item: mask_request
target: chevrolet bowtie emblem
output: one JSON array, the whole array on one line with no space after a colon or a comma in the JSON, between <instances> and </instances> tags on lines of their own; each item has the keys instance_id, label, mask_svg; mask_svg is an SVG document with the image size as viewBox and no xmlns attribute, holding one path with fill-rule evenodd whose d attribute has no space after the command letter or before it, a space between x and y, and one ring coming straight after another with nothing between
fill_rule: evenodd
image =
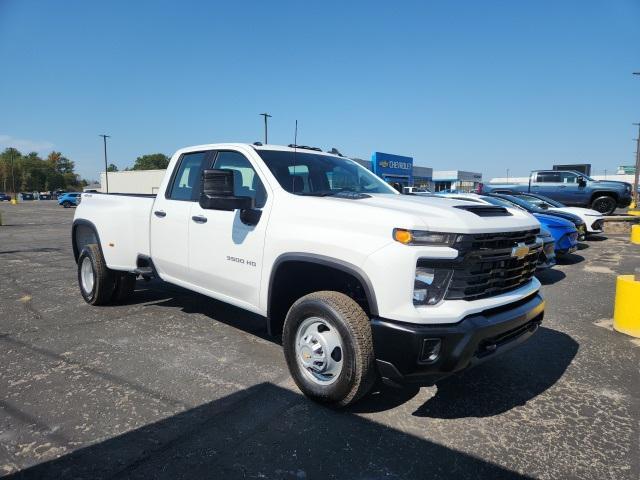
<instances>
[{"instance_id":1,"label":"chevrolet bowtie emblem","mask_svg":"<svg viewBox=\"0 0 640 480\"><path fill-rule=\"evenodd\" d=\"M511 256L518 259L522 259L526 257L531 249L528 246L523 243L518 243L517 245L513 247L511 252Z\"/></svg>"}]
</instances>

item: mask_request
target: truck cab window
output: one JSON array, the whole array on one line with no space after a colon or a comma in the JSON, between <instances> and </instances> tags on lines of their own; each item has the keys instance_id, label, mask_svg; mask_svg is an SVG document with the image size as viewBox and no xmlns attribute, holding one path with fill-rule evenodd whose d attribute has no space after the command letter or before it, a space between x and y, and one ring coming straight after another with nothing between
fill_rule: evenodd
<instances>
[{"instance_id":1,"label":"truck cab window","mask_svg":"<svg viewBox=\"0 0 640 480\"><path fill-rule=\"evenodd\" d=\"M239 152L227 151L221 151L218 154L213 167L217 169L231 169L234 173L234 195L239 196L248 196L254 199L256 208L262 208L266 202L266 191L263 184L252 165L246 157Z\"/></svg>"},{"instance_id":2,"label":"truck cab window","mask_svg":"<svg viewBox=\"0 0 640 480\"><path fill-rule=\"evenodd\" d=\"M208 152L196 152L184 154L181 159L180 164L173 180L170 193L168 198L175 200L180 200L195 201L194 195L200 181L202 169L202 163Z\"/></svg>"},{"instance_id":3,"label":"truck cab window","mask_svg":"<svg viewBox=\"0 0 640 480\"><path fill-rule=\"evenodd\" d=\"M577 175L573 173L569 172L563 172L560 174L561 178L561 182L566 184L569 183L577 183Z\"/></svg>"},{"instance_id":4,"label":"truck cab window","mask_svg":"<svg viewBox=\"0 0 640 480\"><path fill-rule=\"evenodd\" d=\"M557 172L538 172L537 175L537 182L542 183L558 183L562 181L559 173Z\"/></svg>"}]
</instances>

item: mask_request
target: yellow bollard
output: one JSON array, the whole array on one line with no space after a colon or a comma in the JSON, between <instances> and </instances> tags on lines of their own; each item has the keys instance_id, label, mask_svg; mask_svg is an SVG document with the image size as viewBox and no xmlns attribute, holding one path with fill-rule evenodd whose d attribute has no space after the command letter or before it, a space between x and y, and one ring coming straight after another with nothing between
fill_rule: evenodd
<instances>
[{"instance_id":1,"label":"yellow bollard","mask_svg":"<svg viewBox=\"0 0 640 480\"><path fill-rule=\"evenodd\" d=\"M630 236L631 243L638 244L640 244L640 224L636 225L632 225L631 230L631 238Z\"/></svg>"},{"instance_id":2,"label":"yellow bollard","mask_svg":"<svg viewBox=\"0 0 640 480\"><path fill-rule=\"evenodd\" d=\"M635 337L640 338L640 281L635 280L634 275L621 275L617 277L614 311L614 320L613 325L614 329L622 333Z\"/></svg>"},{"instance_id":3,"label":"yellow bollard","mask_svg":"<svg viewBox=\"0 0 640 480\"><path fill-rule=\"evenodd\" d=\"M14 198L13 199L12 198L10 202L12 205L16 205L17 203L16 199Z\"/></svg>"}]
</instances>

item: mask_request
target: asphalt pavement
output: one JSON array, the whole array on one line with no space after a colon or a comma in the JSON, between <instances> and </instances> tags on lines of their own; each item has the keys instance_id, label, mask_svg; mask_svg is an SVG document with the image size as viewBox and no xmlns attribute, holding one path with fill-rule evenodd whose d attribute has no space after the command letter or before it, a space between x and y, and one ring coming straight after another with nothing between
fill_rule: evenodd
<instances>
[{"instance_id":1,"label":"asphalt pavement","mask_svg":"<svg viewBox=\"0 0 640 480\"><path fill-rule=\"evenodd\" d=\"M5 226L0 226L0 474L13 478L149 478L386 479L449 478L639 479L640 475L640 342L611 329L616 274L628 274L640 267L640 246L631 245L625 235L594 238L552 270L540 275L547 304L543 325L529 341L505 355L430 387L397 389L382 387L346 411L333 411L303 398L288 375L278 338L268 337L263 318L160 281L138 281L135 297L124 306L90 307L79 296L70 239L72 211L44 201L0 206Z\"/></svg>"}]
</instances>

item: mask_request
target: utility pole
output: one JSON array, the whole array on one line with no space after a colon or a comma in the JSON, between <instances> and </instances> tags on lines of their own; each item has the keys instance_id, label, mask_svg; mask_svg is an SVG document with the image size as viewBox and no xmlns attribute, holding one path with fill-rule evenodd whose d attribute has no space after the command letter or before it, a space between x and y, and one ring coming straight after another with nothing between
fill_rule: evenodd
<instances>
[{"instance_id":1,"label":"utility pole","mask_svg":"<svg viewBox=\"0 0 640 480\"><path fill-rule=\"evenodd\" d=\"M635 208L639 208L638 203L639 198L638 191L638 186L640 170L640 124L635 123L639 128L638 138L636 139L637 143L636 156L635 171L633 188L632 197L635 207ZM640 72L633 72L633 75L637 75L640 76Z\"/></svg>"},{"instance_id":2,"label":"utility pole","mask_svg":"<svg viewBox=\"0 0 640 480\"><path fill-rule=\"evenodd\" d=\"M640 171L640 123L634 123L634 125L638 126L638 137L636 140L637 146L636 151L636 155L635 170L632 197L637 209L638 207L639 199L638 190Z\"/></svg>"},{"instance_id":3,"label":"utility pole","mask_svg":"<svg viewBox=\"0 0 640 480\"><path fill-rule=\"evenodd\" d=\"M268 118L269 118L273 117L267 113L262 113L258 115L265 117L264 118L264 145L268 144Z\"/></svg>"},{"instance_id":4,"label":"utility pole","mask_svg":"<svg viewBox=\"0 0 640 480\"><path fill-rule=\"evenodd\" d=\"M99 136L103 138L104 148L104 153L105 173L106 189L106 193L109 193L108 174L107 152L107 144L106 139L111 137L110 136L110 135L103 134L99 135Z\"/></svg>"},{"instance_id":5,"label":"utility pole","mask_svg":"<svg viewBox=\"0 0 640 480\"><path fill-rule=\"evenodd\" d=\"M506 172L507 178L507 182L505 183L509 183L509 168L507 168Z\"/></svg>"},{"instance_id":6,"label":"utility pole","mask_svg":"<svg viewBox=\"0 0 640 480\"><path fill-rule=\"evenodd\" d=\"M11 156L11 168L12 182L12 186L14 197L14 203L18 202L17 201L17 194L15 186L14 164L14 153L12 149Z\"/></svg>"}]
</instances>

